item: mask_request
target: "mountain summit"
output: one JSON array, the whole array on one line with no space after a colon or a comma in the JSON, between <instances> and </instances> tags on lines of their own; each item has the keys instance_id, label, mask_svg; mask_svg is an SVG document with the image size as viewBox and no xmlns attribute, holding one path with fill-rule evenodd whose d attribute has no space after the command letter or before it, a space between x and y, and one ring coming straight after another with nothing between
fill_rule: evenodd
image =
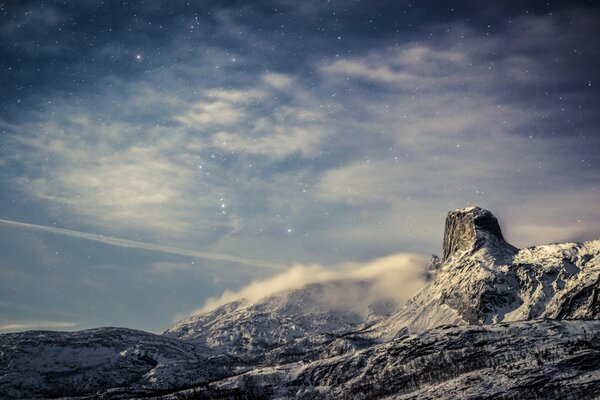
<instances>
[{"instance_id":1,"label":"mountain summit","mask_svg":"<svg viewBox=\"0 0 600 400\"><path fill-rule=\"evenodd\" d=\"M463 251L473 251L483 246L489 246L499 248L504 248L512 250L517 250L505 241L499 224L497 219L490 211L477 207L470 207L450 211L446 219L443 243L443 261L447 260L454 255Z\"/></svg>"}]
</instances>

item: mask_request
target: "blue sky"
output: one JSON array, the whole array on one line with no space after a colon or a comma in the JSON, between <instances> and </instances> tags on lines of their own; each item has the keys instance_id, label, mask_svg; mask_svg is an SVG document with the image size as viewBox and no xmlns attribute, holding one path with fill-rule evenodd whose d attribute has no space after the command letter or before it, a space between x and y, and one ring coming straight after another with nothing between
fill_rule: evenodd
<instances>
[{"instance_id":1,"label":"blue sky","mask_svg":"<svg viewBox=\"0 0 600 400\"><path fill-rule=\"evenodd\" d=\"M109 324L159 331L211 298L299 265L318 264L333 268L345 262L362 262L400 252L439 253L446 211L472 204L491 209L500 219L508 240L520 247L549 242L600 238L600 134L600 46L597 42L599 9L595 2L504 2L488 6L480 2L316 1L268 1L10 2L0 6L0 220L0 230L0 331L28 329L76 329Z\"/></svg>"}]
</instances>

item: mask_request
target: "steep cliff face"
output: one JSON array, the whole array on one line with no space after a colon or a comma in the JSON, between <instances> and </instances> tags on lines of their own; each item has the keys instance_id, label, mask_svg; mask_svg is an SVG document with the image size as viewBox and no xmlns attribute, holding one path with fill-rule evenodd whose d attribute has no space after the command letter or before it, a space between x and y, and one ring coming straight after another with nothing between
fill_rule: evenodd
<instances>
[{"instance_id":1,"label":"steep cliff face","mask_svg":"<svg viewBox=\"0 0 600 400\"><path fill-rule=\"evenodd\" d=\"M486 247L490 249L498 249L507 252L515 251L516 249L504 240L500 226L497 219L490 211L477 207L470 207L449 212L446 220L443 241L443 261L448 261L451 257L460 255L463 252L472 252L482 247Z\"/></svg>"}]
</instances>

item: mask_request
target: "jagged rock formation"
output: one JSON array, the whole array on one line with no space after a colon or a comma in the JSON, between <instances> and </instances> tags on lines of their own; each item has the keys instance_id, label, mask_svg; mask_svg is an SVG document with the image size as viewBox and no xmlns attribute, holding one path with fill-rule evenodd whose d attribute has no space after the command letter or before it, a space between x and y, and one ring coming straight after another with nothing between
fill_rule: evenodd
<instances>
[{"instance_id":1,"label":"jagged rock formation","mask_svg":"<svg viewBox=\"0 0 600 400\"><path fill-rule=\"evenodd\" d=\"M175 324L163 336L125 329L107 328L70 333L34 332L0 335L0 398L160 398L173 399L202 398L327 398L348 399L362 398L417 399L457 398L600 399L600 241L544 245L519 250L505 241L496 218L489 211L474 207L450 212L446 222L443 260L433 256L427 284L405 306L395 310L393 303L375 302L359 312L351 308L327 307L327 292L335 289L361 296L368 282L358 281L320 283L273 295L253 304L234 302Z\"/></svg>"}]
</instances>

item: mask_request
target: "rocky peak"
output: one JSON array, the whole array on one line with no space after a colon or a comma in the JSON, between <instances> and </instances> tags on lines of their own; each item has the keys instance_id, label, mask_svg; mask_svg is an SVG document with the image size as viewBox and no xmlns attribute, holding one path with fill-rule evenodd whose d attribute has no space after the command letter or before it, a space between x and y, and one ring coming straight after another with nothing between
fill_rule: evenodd
<instances>
[{"instance_id":1,"label":"rocky peak","mask_svg":"<svg viewBox=\"0 0 600 400\"><path fill-rule=\"evenodd\" d=\"M490 211L477 207L468 207L449 212L446 220L443 244L443 261L445 261L458 252L476 250L488 244L494 247L500 247L515 250L515 248L506 242L503 237L497 218Z\"/></svg>"}]
</instances>

